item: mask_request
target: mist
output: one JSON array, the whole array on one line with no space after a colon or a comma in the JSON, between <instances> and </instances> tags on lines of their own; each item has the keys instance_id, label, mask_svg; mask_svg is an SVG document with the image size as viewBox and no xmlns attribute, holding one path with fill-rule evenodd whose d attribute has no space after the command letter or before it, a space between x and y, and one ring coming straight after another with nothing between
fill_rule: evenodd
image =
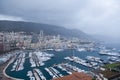
<instances>
[{"instance_id":1,"label":"mist","mask_svg":"<svg viewBox=\"0 0 120 80\"><path fill-rule=\"evenodd\" d=\"M4 20L23 21L27 21L43 23L56 25L63 26L67 28L74 29L78 29L83 31L88 34L95 36L100 39L106 41L108 40L109 41L119 42L120 38L120 26L119 28L120 24L120 1L118 0L1 0L0 3L0 20Z\"/></svg>"}]
</instances>

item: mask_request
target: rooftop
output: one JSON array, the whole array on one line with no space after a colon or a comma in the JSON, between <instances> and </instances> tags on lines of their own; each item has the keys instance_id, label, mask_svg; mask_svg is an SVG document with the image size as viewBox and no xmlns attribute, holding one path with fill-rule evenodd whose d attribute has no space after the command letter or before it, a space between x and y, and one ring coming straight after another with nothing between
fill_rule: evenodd
<instances>
[{"instance_id":1,"label":"rooftop","mask_svg":"<svg viewBox=\"0 0 120 80\"><path fill-rule=\"evenodd\" d=\"M75 72L70 75L68 75L63 77L52 79L55 80L92 80L92 77L89 75L82 72L81 73Z\"/></svg>"}]
</instances>

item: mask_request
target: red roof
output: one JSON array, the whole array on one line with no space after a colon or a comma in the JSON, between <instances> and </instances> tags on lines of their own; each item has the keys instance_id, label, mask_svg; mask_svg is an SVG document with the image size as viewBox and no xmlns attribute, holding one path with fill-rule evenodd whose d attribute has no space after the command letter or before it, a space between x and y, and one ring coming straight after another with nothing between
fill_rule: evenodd
<instances>
[{"instance_id":1,"label":"red roof","mask_svg":"<svg viewBox=\"0 0 120 80\"><path fill-rule=\"evenodd\" d=\"M52 79L55 80L92 80L92 77L90 75L83 73L73 72L75 73L73 73L70 75L68 75L63 77Z\"/></svg>"}]
</instances>

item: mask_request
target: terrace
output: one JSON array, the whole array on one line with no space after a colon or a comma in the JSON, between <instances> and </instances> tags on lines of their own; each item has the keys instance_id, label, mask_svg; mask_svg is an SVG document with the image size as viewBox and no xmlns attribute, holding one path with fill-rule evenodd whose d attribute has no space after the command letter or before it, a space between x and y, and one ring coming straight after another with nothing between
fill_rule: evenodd
<instances>
[{"instance_id":1,"label":"terrace","mask_svg":"<svg viewBox=\"0 0 120 80\"><path fill-rule=\"evenodd\" d=\"M114 64L110 64L103 66L107 69L104 71L99 72L104 75L104 78L105 76L108 80L119 79L120 79L120 63L112 63Z\"/></svg>"}]
</instances>

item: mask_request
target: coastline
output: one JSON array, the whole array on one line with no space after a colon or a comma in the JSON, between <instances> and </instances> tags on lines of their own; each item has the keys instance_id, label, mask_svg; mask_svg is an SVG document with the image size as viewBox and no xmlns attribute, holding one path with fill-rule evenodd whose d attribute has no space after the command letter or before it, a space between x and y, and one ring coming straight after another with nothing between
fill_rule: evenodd
<instances>
[{"instance_id":1,"label":"coastline","mask_svg":"<svg viewBox=\"0 0 120 80\"><path fill-rule=\"evenodd\" d=\"M8 78L10 79L8 80L25 80L23 79L14 78L12 77L7 75L5 71L9 65L13 62L14 58L13 58L9 60L8 63L3 70L3 75L7 77Z\"/></svg>"}]
</instances>

